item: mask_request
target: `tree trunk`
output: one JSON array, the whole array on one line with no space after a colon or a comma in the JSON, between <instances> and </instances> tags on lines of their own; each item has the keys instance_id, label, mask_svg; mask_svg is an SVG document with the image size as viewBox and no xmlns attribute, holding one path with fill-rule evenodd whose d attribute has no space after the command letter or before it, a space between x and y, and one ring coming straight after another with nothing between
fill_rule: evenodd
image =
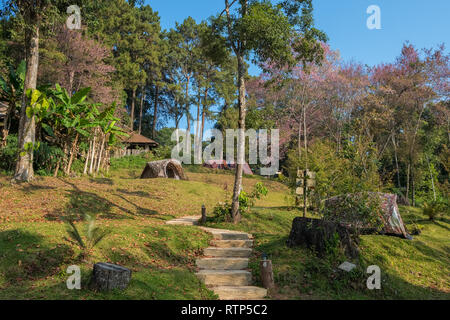
<instances>
[{"instance_id":1,"label":"tree trunk","mask_svg":"<svg viewBox=\"0 0 450 320\"><path fill-rule=\"evenodd\" d=\"M132 94L131 109L131 116L130 114L131 120L131 130L134 131L134 120L135 108L136 92L136 88L133 88Z\"/></svg>"},{"instance_id":2,"label":"tree trunk","mask_svg":"<svg viewBox=\"0 0 450 320\"><path fill-rule=\"evenodd\" d=\"M409 205L410 186L410 182L411 168L411 164L409 160L407 168L407 177L406 194L406 199Z\"/></svg>"},{"instance_id":3,"label":"tree trunk","mask_svg":"<svg viewBox=\"0 0 450 320\"><path fill-rule=\"evenodd\" d=\"M414 207L416 206L415 197L415 180L414 171L414 167L412 167L411 174L411 179L412 195L412 206Z\"/></svg>"},{"instance_id":4,"label":"tree trunk","mask_svg":"<svg viewBox=\"0 0 450 320\"><path fill-rule=\"evenodd\" d=\"M76 152L79 136L78 132L72 144L72 148L71 148L69 161L66 170L66 175L70 175L71 168L72 162L73 164L73 159L74 155Z\"/></svg>"},{"instance_id":5,"label":"tree trunk","mask_svg":"<svg viewBox=\"0 0 450 320\"><path fill-rule=\"evenodd\" d=\"M31 26L31 30L26 35L26 51L27 69L24 87L24 93L29 89L36 90L37 82L39 59L39 27L36 22ZM24 94L22 102L19 129L19 149L21 153L25 150L25 145L32 145L34 148L35 140L35 117L28 118L26 111L28 104L28 100ZM32 149L23 154L19 155L13 180L15 182L28 182L34 179L33 162L33 151Z\"/></svg>"},{"instance_id":6,"label":"tree trunk","mask_svg":"<svg viewBox=\"0 0 450 320\"><path fill-rule=\"evenodd\" d=\"M195 134L194 141L195 141L194 148L195 160L195 164L200 164L201 158L202 148L198 147L200 146L200 124L201 104L201 96L200 91L199 89L197 100L197 113L195 130Z\"/></svg>"},{"instance_id":7,"label":"tree trunk","mask_svg":"<svg viewBox=\"0 0 450 320\"><path fill-rule=\"evenodd\" d=\"M246 89L245 78L246 74L244 58L241 54L238 57L238 72L239 94L239 125L238 154L238 160L236 166L235 180L234 187L232 203L232 214L233 220L235 224L239 223L241 219L241 215L239 205L239 198L242 188L243 165L245 158L245 129L246 107Z\"/></svg>"},{"instance_id":8,"label":"tree trunk","mask_svg":"<svg viewBox=\"0 0 450 320\"><path fill-rule=\"evenodd\" d=\"M187 133L186 138L187 136L186 143L186 147L188 146L190 138L191 126L190 111L189 93L190 77L187 77L186 90L185 95L186 93L186 104L185 109L186 107L187 126Z\"/></svg>"},{"instance_id":9,"label":"tree trunk","mask_svg":"<svg viewBox=\"0 0 450 320\"><path fill-rule=\"evenodd\" d=\"M96 133L95 131L92 144L91 161L89 170L89 174L92 174L93 172L93 168L95 157L96 140Z\"/></svg>"},{"instance_id":10,"label":"tree trunk","mask_svg":"<svg viewBox=\"0 0 450 320\"><path fill-rule=\"evenodd\" d=\"M60 164L61 160L59 160L55 169L54 175L55 179L58 175L59 170L60 166Z\"/></svg>"},{"instance_id":11,"label":"tree trunk","mask_svg":"<svg viewBox=\"0 0 450 320\"><path fill-rule=\"evenodd\" d=\"M98 173L100 169L103 153L104 150L105 140L106 135L103 135L102 140L100 147L100 152L99 150L97 165L96 172Z\"/></svg>"},{"instance_id":12,"label":"tree trunk","mask_svg":"<svg viewBox=\"0 0 450 320\"><path fill-rule=\"evenodd\" d=\"M200 142L202 143L204 135L204 131L206 119L206 111L208 107L207 102L208 93L209 89L207 87L205 90L205 99L203 108L202 113L202 118L200 134Z\"/></svg>"},{"instance_id":13,"label":"tree trunk","mask_svg":"<svg viewBox=\"0 0 450 320\"><path fill-rule=\"evenodd\" d=\"M88 152L86 156L85 164L83 174L86 175L87 173L89 161L91 153L92 145L92 140L89 140L89 148Z\"/></svg>"},{"instance_id":14,"label":"tree trunk","mask_svg":"<svg viewBox=\"0 0 450 320\"><path fill-rule=\"evenodd\" d=\"M430 175L431 183L432 183L433 197L433 198L436 203L437 197L435 186L433 174L432 172L430 163L428 155L426 155L427 162Z\"/></svg>"},{"instance_id":15,"label":"tree trunk","mask_svg":"<svg viewBox=\"0 0 450 320\"><path fill-rule=\"evenodd\" d=\"M143 85L142 87L141 99L140 106L140 110L139 127L139 134L143 133L142 132L142 124L143 110L143 106L145 98L144 87Z\"/></svg>"},{"instance_id":16,"label":"tree trunk","mask_svg":"<svg viewBox=\"0 0 450 320\"><path fill-rule=\"evenodd\" d=\"M396 164L397 178L398 187L401 191L401 184L400 175L399 164L398 159L397 146L395 138L395 135L392 135L392 140L394 148L395 164Z\"/></svg>"},{"instance_id":17,"label":"tree trunk","mask_svg":"<svg viewBox=\"0 0 450 320\"><path fill-rule=\"evenodd\" d=\"M305 157L305 164L304 185L304 203L303 214L304 218L306 218L307 212L307 202L308 200L307 195L308 167L308 144L307 135L306 114L307 116L306 109L306 105L304 105L303 110L303 123L304 139L304 143L305 153L304 151Z\"/></svg>"},{"instance_id":18,"label":"tree trunk","mask_svg":"<svg viewBox=\"0 0 450 320\"><path fill-rule=\"evenodd\" d=\"M158 116L158 107L159 91L159 87L157 86L155 86L155 92L154 111L153 115L152 134L152 138L155 139L156 135L156 128Z\"/></svg>"}]
</instances>

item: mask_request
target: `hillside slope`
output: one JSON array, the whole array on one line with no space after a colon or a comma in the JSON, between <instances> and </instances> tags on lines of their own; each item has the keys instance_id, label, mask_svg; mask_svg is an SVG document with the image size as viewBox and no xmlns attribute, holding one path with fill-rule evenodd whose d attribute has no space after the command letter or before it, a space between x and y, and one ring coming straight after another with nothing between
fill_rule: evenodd
<instances>
[{"instance_id":1,"label":"hillside slope","mask_svg":"<svg viewBox=\"0 0 450 320\"><path fill-rule=\"evenodd\" d=\"M210 236L197 228L166 226L164 221L187 215L198 215L204 203L210 213L215 204L231 195L233 176L210 171L199 173L188 173L189 181L157 180L138 180L139 170L120 170L105 178L40 178L28 185L11 186L7 176L0 176L0 299L214 299L215 295L195 278L195 260L210 241ZM433 298L450 299L449 267L450 263L448 239L450 224L448 220L434 222L419 222L425 226L422 235L411 242L391 237L367 236L362 239L362 265L379 264L383 273L383 291L373 292L365 289L365 274L356 274L350 278L338 279L332 270L338 261L320 260L304 248L288 249L285 244L293 218L301 213L289 209L286 202L287 188L279 183L259 178L248 178L243 181L246 191L261 179L269 188L269 196L259 202L251 213L245 215L240 226L224 223L211 226L250 232L255 236L256 245L251 265L254 275L258 275L260 254L265 253L273 259L275 276L278 288L273 294L274 299L360 299ZM82 267L84 286L88 281L92 263L107 260L127 267L135 271L130 286L125 292L95 293L87 290L69 291L65 285L68 275L64 274L68 266L76 264ZM113 231L93 252L87 260L78 259L80 251L77 246L66 239L66 226L60 219L66 216L78 217L84 213L98 214L98 224ZM418 210L401 208L406 223L423 219Z\"/></svg>"}]
</instances>

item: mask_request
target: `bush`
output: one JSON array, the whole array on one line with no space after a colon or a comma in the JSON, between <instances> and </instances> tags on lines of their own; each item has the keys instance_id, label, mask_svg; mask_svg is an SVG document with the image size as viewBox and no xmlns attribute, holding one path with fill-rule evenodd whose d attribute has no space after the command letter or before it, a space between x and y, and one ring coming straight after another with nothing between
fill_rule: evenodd
<instances>
[{"instance_id":1,"label":"bush","mask_svg":"<svg viewBox=\"0 0 450 320\"><path fill-rule=\"evenodd\" d=\"M240 209L241 213L247 213L253 208L255 204L257 199L260 199L268 194L268 189L260 182L255 185L254 189L250 195L244 191L241 192L239 196L239 201ZM214 208L213 212L215 216L214 220L217 222L226 222L231 221L231 212L232 207L230 202L228 199L228 193L226 194L227 201L224 203L220 203Z\"/></svg>"},{"instance_id":2,"label":"bush","mask_svg":"<svg viewBox=\"0 0 450 320\"><path fill-rule=\"evenodd\" d=\"M67 219L65 222L68 224L67 233L70 239L67 240L79 246L82 251L82 258L86 258L92 251L110 232L107 230L102 230L96 226L96 219L95 215L90 215L86 214L84 217L86 221L85 231L84 235L82 235L72 220Z\"/></svg>"},{"instance_id":3,"label":"bush","mask_svg":"<svg viewBox=\"0 0 450 320\"><path fill-rule=\"evenodd\" d=\"M365 192L361 192L356 194L351 194L341 197L337 200L331 202L332 199L329 200L327 205L321 210L324 220L351 225L357 235L361 231L359 230L367 228L374 229L379 232L384 226L383 222L381 218L383 215L380 198L377 194Z\"/></svg>"},{"instance_id":4,"label":"bush","mask_svg":"<svg viewBox=\"0 0 450 320\"><path fill-rule=\"evenodd\" d=\"M316 208L319 208L321 201L335 196L344 194L371 191L375 192L380 191L382 186L375 162L371 160L371 166L367 168L367 172L361 171L358 166L359 162L351 148L345 152L337 153L336 148L332 143L317 141L310 146L308 154L309 170L316 172L316 187L314 191L308 194L309 198ZM304 170L304 159L300 159L298 155L298 149L288 151L288 160L286 164L289 174L289 185L294 193L297 186L296 180L297 176L297 169ZM301 150L304 156L305 151Z\"/></svg>"},{"instance_id":5,"label":"bush","mask_svg":"<svg viewBox=\"0 0 450 320\"><path fill-rule=\"evenodd\" d=\"M4 147L0 149L0 170L4 171L8 173L12 172L14 170L18 154L19 153L18 148L18 139L17 135L9 135L7 138L7 145Z\"/></svg>"},{"instance_id":6,"label":"bush","mask_svg":"<svg viewBox=\"0 0 450 320\"><path fill-rule=\"evenodd\" d=\"M64 153L60 147L52 146L45 142L41 142L38 149L34 151L34 166L36 173L41 176L51 176L57 165L60 160L61 162L64 157Z\"/></svg>"},{"instance_id":7,"label":"bush","mask_svg":"<svg viewBox=\"0 0 450 320\"><path fill-rule=\"evenodd\" d=\"M432 221L442 216L448 212L448 205L445 203L441 201L432 201L434 202L424 203L423 210L423 214L425 215Z\"/></svg>"}]
</instances>

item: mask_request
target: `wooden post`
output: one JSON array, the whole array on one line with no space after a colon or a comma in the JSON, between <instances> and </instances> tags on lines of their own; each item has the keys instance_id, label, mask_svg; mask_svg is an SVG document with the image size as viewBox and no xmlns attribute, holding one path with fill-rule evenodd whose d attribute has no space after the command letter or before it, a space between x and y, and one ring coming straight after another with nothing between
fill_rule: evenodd
<instances>
[{"instance_id":1,"label":"wooden post","mask_svg":"<svg viewBox=\"0 0 450 320\"><path fill-rule=\"evenodd\" d=\"M272 261L268 260L265 256L261 262L261 275L263 287L267 289L272 289L275 287L273 273L272 265Z\"/></svg>"},{"instance_id":2,"label":"wooden post","mask_svg":"<svg viewBox=\"0 0 450 320\"><path fill-rule=\"evenodd\" d=\"M307 212L307 193L308 175L308 170L305 170L304 173L304 184L303 189L304 187L303 201L304 205L303 212L303 217L306 218Z\"/></svg>"},{"instance_id":3,"label":"wooden post","mask_svg":"<svg viewBox=\"0 0 450 320\"><path fill-rule=\"evenodd\" d=\"M205 225L207 220L206 208L205 205L202 205L202 225Z\"/></svg>"}]
</instances>

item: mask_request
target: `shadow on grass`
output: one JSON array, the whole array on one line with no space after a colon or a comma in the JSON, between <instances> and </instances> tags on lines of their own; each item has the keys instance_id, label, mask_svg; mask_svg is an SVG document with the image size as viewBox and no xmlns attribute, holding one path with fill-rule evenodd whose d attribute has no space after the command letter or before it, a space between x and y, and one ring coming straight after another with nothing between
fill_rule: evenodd
<instances>
[{"instance_id":1,"label":"shadow on grass","mask_svg":"<svg viewBox=\"0 0 450 320\"><path fill-rule=\"evenodd\" d=\"M157 215L158 213L157 211L144 208L143 208L139 206L134 202L129 200L123 196L121 195L116 194L116 196L120 198L130 204L136 207L136 215L146 215L144 216L153 215Z\"/></svg>"},{"instance_id":2,"label":"shadow on grass","mask_svg":"<svg viewBox=\"0 0 450 320\"><path fill-rule=\"evenodd\" d=\"M93 183L106 185L110 185L110 186L114 185L114 181L112 179L106 178L90 178L90 182Z\"/></svg>"},{"instance_id":3,"label":"shadow on grass","mask_svg":"<svg viewBox=\"0 0 450 320\"><path fill-rule=\"evenodd\" d=\"M21 191L22 191L27 194L29 193L33 193L39 191L51 190L55 190L58 188L54 187L37 185L30 183L31 184L21 185Z\"/></svg>"},{"instance_id":4,"label":"shadow on grass","mask_svg":"<svg viewBox=\"0 0 450 320\"><path fill-rule=\"evenodd\" d=\"M61 265L68 263L72 260L74 253L70 247L64 244L51 247L45 244L43 236L19 229L0 232L0 257L0 273L2 273L7 284L12 286L19 285L25 287L31 284L31 282L53 276L61 272Z\"/></svg>"},{"instance_id":5,"label":"shadow on grass","mask_svg":"<svg viewBox=\"0 0 450 320\"><path fill-rule=\"evenodd\" d=\"M294 299L302 298L311 299L382 299L386 300L401 299L449 299L450 295L448 291L434 287L433 281L428 282L426 287L411 283L397 274L398 270L392 267L392 259L385 259L383 263L379 256L374 261L362 259L358 265L358 269L350 274L339 272L335 268L342 262L318 258L312 251L302 247L288 248L286 244L287 237L273 235L255 234L258 243L254 250L260 253L266 253L273 264L274 276L277 289L273 298ZM382 290L367 290L366 282L369 276L365 273L368 265L379 265L382 271ZM443 252L427 247L424 243L419 243L415 245L424 256L424 262L442 258ZM260 282L260 259L259 255L252 259L250 266L258 285ZM405 274L411 270L402 270ZM415 260L418 257L410 257ZM280 295L283 290L285 294ZM383 257L385 254L380 253Z\"/></svg>"},{"instance_id":6,"label":"shadow on grass","mask_svg":"<svg viewBox=\"0 0 450 320\"><path fill-rule=\"evenodd\" d=\"M125 189L117 189L117 192L119 192L127 195L141 197L145 198L149 198L151 197L150 193L142 191L140 191L132 192Z\"/></svg>"},{"instance_id":7,"label":"shadow on grass","mask_svg":"<svg viewBox=\"0 0 450 320\"><path fill-rule=\"evenodd\" d=\"M135 206L137 210L134 212L98 195L98 194L81 190L77 185L66 180L60 179L60 180L73 188L68 191L69 202L63 210L51 213L45 216L48 221L59 221L65 218L69 218L75 220L81 220L85 214L98 216L106 219L119 220L133 219L132 216L145 215L157 215L158 212L140 207L131 201L120 195L115 195ZM129 215L117 214L112 211L114 207Z\"/></svg>"}]
</instances>

